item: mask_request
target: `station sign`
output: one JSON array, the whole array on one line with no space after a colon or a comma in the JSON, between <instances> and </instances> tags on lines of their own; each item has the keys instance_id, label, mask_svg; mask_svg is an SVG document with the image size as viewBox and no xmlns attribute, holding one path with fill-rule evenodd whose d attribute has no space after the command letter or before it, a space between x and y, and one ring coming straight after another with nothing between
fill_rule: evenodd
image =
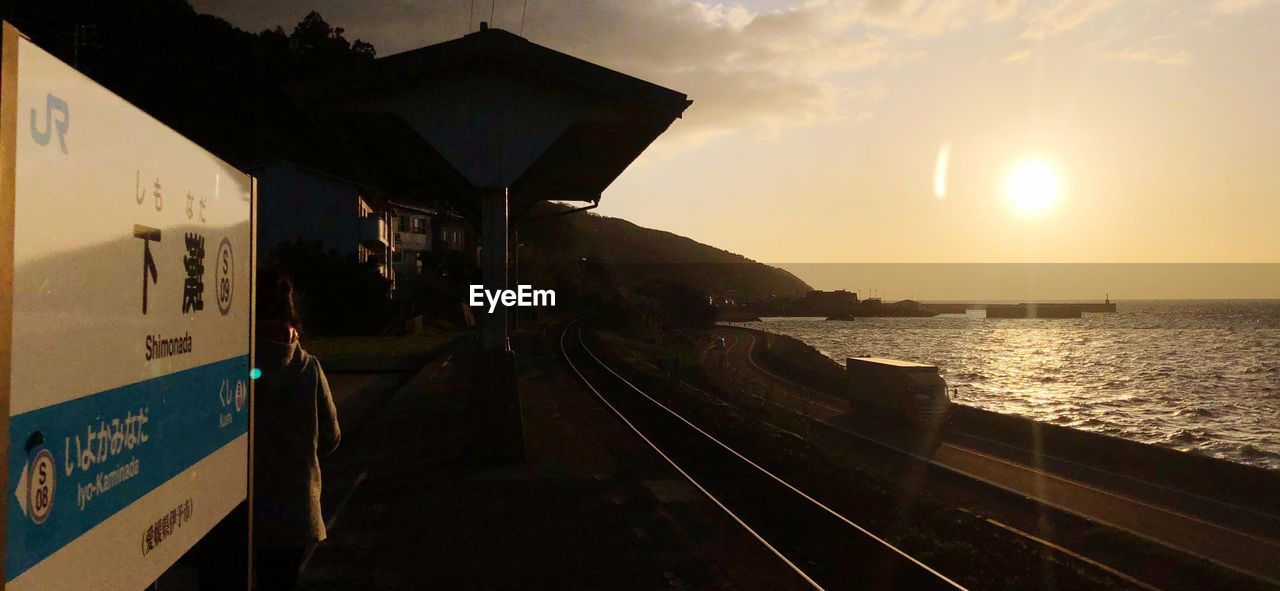
<instances>
[{"instance_id":1,"label":"station sign","mask_svg":"<svg viewBox=\"0 0 1280 591\"><path fill-rule=\"evenodd\" d=\"M253 180L46 52L5 23L0 71L0 405L8 429L4 440L4 579L6 589L140 589L149 585L248 496L249 464L252 267Z\"/></svg>"}]
</instances>

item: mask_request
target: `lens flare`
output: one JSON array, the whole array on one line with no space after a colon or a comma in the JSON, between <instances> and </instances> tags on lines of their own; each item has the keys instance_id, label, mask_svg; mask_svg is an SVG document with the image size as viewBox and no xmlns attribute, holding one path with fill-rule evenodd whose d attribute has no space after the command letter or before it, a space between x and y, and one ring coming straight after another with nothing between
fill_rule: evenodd
<instances>
[{"instance_id":1,"label":"lens flare","mask_svg":"<svg viewBox=\"0 0 1280 591\"><path fill-rule=\"evenodd\" d=\"M935 198L940 199L945 198L947 190L947 173L949 165L949 157L951 149L951 143L944 141L940 147L935 167L934 188Z\"/></svg>"}]
</instances>

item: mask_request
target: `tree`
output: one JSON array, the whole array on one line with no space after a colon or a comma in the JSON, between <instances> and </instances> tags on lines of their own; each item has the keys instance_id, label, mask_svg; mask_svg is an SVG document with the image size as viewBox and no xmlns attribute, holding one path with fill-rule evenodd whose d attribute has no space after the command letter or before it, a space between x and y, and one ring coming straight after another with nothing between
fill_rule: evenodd
<instances>
[{"instance_id":1,"label":"tree","mask_svg":"<svg viewBox=\"0 0 1280 591\"><path fill-rule=\"evenodd\" d=\"M336 50L345 51L351 47L343 36L344 28L333 28L317 11L310 11L295 27L290 38L292 50L298 54L305 54L313 52L324 52Z\"/></svg>"},{"instance_id":2,"label":"tree","mask_svg":"<svg viewBox=\"0 0 1280 591\"><path fill-rule=\"evenodd\" d=\"M654 279L637 286L632 299L641 319L661 328L704 328L713 325L717 313L710 303L706 293L685 283L660 279Z\"/></svg>"},{"instance_id":3,"label":"tree","mask_svg":"<svg viewBox=\"0 0 1280 591\"><path fill-rule=\"evenodd\" d=\"M307 65L332 65L337 62L361 59L372 59L377 55L374 46L358 38L353 45L344 37L345 29L331 26L317 11L311 11L295 26L293 32L289 37L289 47L293 58Z\"/></svg>"},{"instance_id":4,"label":"tree","mask_svg":"<svg viewBox=\"0 0 1280 591\"><path fill-rule=\"evenodd\" d=\"M353 53L363 58L370 59L374 59L376 56L376 50L373 45L358 38L357 38L351 47Z\"/></svg>"}]
</instances>

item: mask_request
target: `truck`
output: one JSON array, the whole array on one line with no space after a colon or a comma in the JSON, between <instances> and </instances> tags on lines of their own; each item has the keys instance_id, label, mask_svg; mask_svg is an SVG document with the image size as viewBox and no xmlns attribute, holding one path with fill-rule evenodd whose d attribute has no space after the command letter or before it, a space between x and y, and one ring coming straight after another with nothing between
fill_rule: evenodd
<instances>
[{"instance_id":1,"label":"truck","mask_svg":"<svg viewBox=\"0 0 1280 591\"><path fill-rule=\"evenodd\" d=\"M908 361L871 357L853 357L846 360L847 393L851 403L856 407L892 417L918 428L936 428L944 422L949 412L950 401L947 391L947 387L936 366Z\"/></svg>"}]
</instances>

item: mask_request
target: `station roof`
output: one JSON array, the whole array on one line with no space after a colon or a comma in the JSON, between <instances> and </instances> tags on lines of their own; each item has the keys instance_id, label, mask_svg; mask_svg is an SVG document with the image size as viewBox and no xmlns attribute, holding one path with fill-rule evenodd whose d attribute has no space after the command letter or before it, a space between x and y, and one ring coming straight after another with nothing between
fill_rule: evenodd
<instances>
[{"instance_id":1,"label":"station roof","mask_svg":"<svg viewBox=\"0 0 1280 591\"><path fill-rule=\"evenodd\" d=\"M692 104L686 95L530 42L519 36L498 29L483 28L462 38L385 57L315 82L301 94L312 107L331 112L379 112L397 115L429 145L429 150L414 148L416 156L402 158L439 158L428 168L458 174L473 190L509 187L513 216L542 200L599 201L602 191Z\"/></svg>"},{"instance_id":2,"label":"station roof","mask_svg":"<svg viewBox=\"0 0 1280 591\"><path fill-rule=\"evenodd\" d=\"M686 95L531 42L515 34L496 28L483 28L478 31L453 40L383 57L359 68L346 70L316 85L310 93L312 97L335 97L345 95L356 95L412 83L422 76L445 75L456 69L469 69L479 66L514 66L530 77L539 78L547 76L597 92L629 100L659 112L669 113L672 119L677 118L692 103Z\"/></svg>"},{"instance_id":3,"label":"station roof","mask_svg":"<svg viewBox=\"0 0 1280 591\"><path fill-rule=\"evenodd\" d=\"M443 199L463 207L469 215L479 216L479 211L469 198L473 189L463 176L400 117L389 113L340 113L319 118L331 133L342 139L345 147L355 160L368 181L389 196L424 204L436 199Z\"/></svg>"}]
</instances>

